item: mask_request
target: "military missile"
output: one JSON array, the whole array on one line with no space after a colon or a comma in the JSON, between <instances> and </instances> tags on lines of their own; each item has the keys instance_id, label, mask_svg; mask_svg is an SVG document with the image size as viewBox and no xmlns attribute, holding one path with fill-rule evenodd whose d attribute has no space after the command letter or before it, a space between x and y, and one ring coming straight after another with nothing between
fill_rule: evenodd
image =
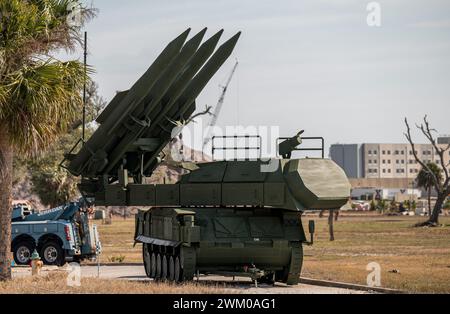
<instances>
[{"instance_id":1,"label":"military missile","mask_svg":"<svg viewBox=\"0 0 450 314\"><path fill-rule=\"evenodd\" d=\"M207 29L205 27L204 29L187 42L181 49L180 53L176 56L162 69L161 74L157 75L157 78L152 86L147 87L144 95L137 103L132 113L133 117L140 119L145 116L145 112L147 112L157 104L185 65L190 59L197 49L201 42ZM122 121L116 121L109 132L109 134L114 133L117 127Z\"/></svg>"},{"instance_id":2,"label":"military missile","mask_svg":"<svg viewBox=\"0 0 450 314\"><path fill-rule=\"evenodd\" d=\"M81 174L83 169L87 167L89 160L95 153L103 148L106 140L108 131L111 129L111 125L120 120L127 118L127 112L132 109L132 104L136 103L136 99L142 97L142 92L145 86L152 85L161 72L180 50L184 43L191 29L188 29L167 45L163 51L145 73L133 86L121 102L113 102L113 107L117 107L112 110L108 109L110 116L104 120L102 124L80 150L69 164L68 169L72 174L77 176Z\"/></svg>"},{"instance_id":3,"label":"military missile","mask_svg":"<svg viewBox=\"0 0 450 314\"><path fill-rule=\"evenodd\" d=\"M220 47L200 71L194 78L186 89L186 91L181 99L184 103L180 106L180 110L181 116L194 101L210 80L223 64L229 57L233 51L242 32L238 32L236 35L231 38Z\"/></svg>"},{"instance_id":4,"label":"military missile","mask_svg":"<svg viewBox=\"0 0 450 314\"><path fill-rule=\"evenodd\" d=\"M169 90L164 97L162 103L166 104L161 112L156 117L148 128L147 127L142 137L147 138L152 138L151 134L154 129L166 115L170 116L175 115L179 108L173 105L177 102L180 96L195 75L204 64L214 51L220 38L223 33L222 29L213 36L202 44L190 61L186 68ZM136 173L139 169L135 169ZM160 150L158 147L158 154Z\"/></svg>"},{"instance_id":5,"label":"military missile","mask_svg":"<svg viewBox=\"0 0 450 314\"><path fill-rule=\"evenodd\" d=\"M104 109L98 117L97 116L96 122L100 124L103 124L112 113L123 100L125 98L129 91L128 90L126 91L120 92L115 95L115 96L108 105Z\"/></svg>"},{"instance_id":6,"label":"military missile","mask_svg":"<svg viewBox=\"0 0 450 314\"><path fill-rule=\"evenodd\" d=\"M151 126L145 130L146 136L150 136L151 133L165 117L166 115L171 116L175 114L178 110L177 106L173 106L178 100L187 87L191 80L204 64L214 51L215 48L223 32L223 29L218 32L204 43L203 43L187 66L183 73L169 90L165 96L163 102L167 104L164 109L153 122Z\"/></svg>"},{"instance_id":7,"label":"military missile","mask_svg":"<svg viewBox=\"0 0 450 314\"><path fill-rule=\"evenodd\" d=\"M167 121L161 126L162 130L172 129L173 125L172 121L187 119L192 114L195 109L195 101L190 102L190 99L195 99L210 79L227 59L233 50L241 33L236 34L236 35L221 46L214 55L203 68L200 73L196 76L197 82L192 81L186 91L177 103L177 105L173 107L175 111L171 111L169 115L171 121ZM199 90L193 92L193 87L198 86ZM147 131L146 135L151 138L151 134ZM189 111L189 114L185 114Z\"/></svg>"},{"instance_id":8,"label":"military missile","mask_svg":"<svg viewBox=\"0 0 450 314\"><path fill-rule=\"evenodd\" d=\"M183 117L183 115L194 101L210 80L231 54L242 32L239 32L221 46L217 50L200 71L192 80L181 97L179 101L178 107L180 111L180 116ZM148 158L147 156L143 169L145 173L154 162L154 159L158 156L162 148L161 147Z\"/></svg>"},{"instance_id":9,"label":"military missile","mask_svg":"<svg viewBox=\"0 0 450 314\"><path fill-rule=\"evenodd\" d=\"M150 120L149 115L155 107L159 105L163 97L180 74L185 66L193 56L197 50L205 34L207 29L205 28L186 43L179 53L161 75L152 87L142 102L137 106L132 115L132 120L137 123L133 124L131 120L127 128L123 128L124 136L108 155L108 164L104 172L108 173L112 169L113 169L127 151L129 146L133 144L138 139L146 125L143 123L139 123L136 119L141 121ZM117 127L118 121L113 127L113 129ZM98 171L103 171L103 169L98 169Z\"/></svg>"}]
</instances>

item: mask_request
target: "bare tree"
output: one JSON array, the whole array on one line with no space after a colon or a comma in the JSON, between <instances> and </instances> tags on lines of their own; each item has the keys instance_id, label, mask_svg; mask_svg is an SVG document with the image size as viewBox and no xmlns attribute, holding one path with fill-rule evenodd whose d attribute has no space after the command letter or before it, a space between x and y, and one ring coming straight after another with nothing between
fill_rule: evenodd
<instances>
[{"instance_id":1,"label":"bare tree","mask_svg":"<svg viewBox=\"0 0 450 314\"><path fill-rule=\"evenodd\" d=\"M334 210L329 210L328 224L329 226L330 241L334 241L335 240L334 233Z\"/></svg>"},{"instance_id":2,"label":"bare tree","mask_svg":"<svg viewBox=\"0 0 450 314\"><path fill-rule=\"evenodd\" d=\"M412 152L416 161L422 166L423 170L428 173L432 180L433 186L437 194L437 199L432 212L431 216L429 216L429 220L417 226L437 226L439 222L439 215L445 200L450 193L450 179L449 172L447 168L450 164L450 163L446 165L444 155L450 150L450 143L446 148L439 147L433 134L437 132L435 129L430 128L429 122L426 115L422 124L415 126L419 129L432 145L434 149L439 157L439 162L443 172L443 178L441 179L430 169L429 165L422 161L418 156L411 134L411 130L407 119L405 117L405 122L407 130L405 136L412 148Z\"/></svg>"}]
</instances>

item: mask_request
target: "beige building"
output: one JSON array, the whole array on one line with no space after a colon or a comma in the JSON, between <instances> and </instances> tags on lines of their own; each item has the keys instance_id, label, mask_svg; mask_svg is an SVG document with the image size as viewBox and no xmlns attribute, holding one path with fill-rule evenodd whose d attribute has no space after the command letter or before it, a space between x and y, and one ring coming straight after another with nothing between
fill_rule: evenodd
<instances>
[{"instance_id":1,"label":"beige building","mask_svg":"<svg viewBox=\"0 0 450 314\"><path fill-rule=\"evenodd\" d=\"M421 169L421 165L416 160L410 144L365 144L361 146L362 162L362 166L365 178L415 178ZM417 156L425 163L429 162L433 162L440 165L439 157L434 148L431 144L416 144L415 148ZM450 172L450 150L444 154L444 163ZM439 144L440 147L446 148L447 144Z\"/></svg>"},{"instance_id":2,"label":"beige building","mask_svg":"<svg viewBox=\"0 0 450 314\"><path fill-rule=\"evenodd\" d=\"M354 144L336 144L331 146L330 153L330 158L343 168L349 178L388 179L415 179L421 168L420 164L416 161L410 144L365 143L360 145ZM438 154L431 144L416 144L415 148L417 155L424 162L434 162L439 165L441 165ZM442 137L438 139L438 147L447 148L450 142L450 137ZM450 150L444 153L444 163L450 172Z\"/></svg>"}]
</instances>

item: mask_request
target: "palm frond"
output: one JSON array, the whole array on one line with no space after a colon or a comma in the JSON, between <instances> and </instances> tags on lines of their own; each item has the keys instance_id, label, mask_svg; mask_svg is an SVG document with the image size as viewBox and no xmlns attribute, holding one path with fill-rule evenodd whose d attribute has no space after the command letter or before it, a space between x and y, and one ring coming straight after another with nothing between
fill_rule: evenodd
<instances>
[{"instance_id":1,"label":"palm frond","mask_svg":"<svg viewBox=\"0 0 450 314\"><path fill-rule=\"evenodd\" d=\"M80 93L85 79L84 66L79 61L62 62L55 60L49 60L24 67L20 70L8 76L6 84L0 87L0 95L3 95L3 101L0 100L0 119L11 131L11 139L16 149L22 153L33 154L38 150L48 147L80 114L82 105L82 99Z\"/></svg>"},{"instance_id":2,"label":"palm frond","mask_svg":"<svg viewBox=\"0 0 450 314\"><path fill-rule=\"evenodd\" d=\"M28 1L18 0L9 0L7 1L0 1L0 48L3 52L4 64L0 66L0 74L7 72L5 66L13 71L17 70L21 66L29 61L33 56L42 55L48 55L50 51L61 49L72 51L82 40L80 29L84 24L95 16L97 12L96 9L83 6L81 1L57 0L32 0ZM72 14L69 10L69 3L80 4L79 17L80 25L69 25L68 18Z\"/></svg>"}]
</instances>

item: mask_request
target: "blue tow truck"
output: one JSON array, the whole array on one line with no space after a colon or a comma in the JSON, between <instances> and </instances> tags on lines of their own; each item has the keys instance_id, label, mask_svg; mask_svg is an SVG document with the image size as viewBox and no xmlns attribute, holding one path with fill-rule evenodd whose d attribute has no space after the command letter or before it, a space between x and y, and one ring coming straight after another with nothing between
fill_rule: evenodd
<instances>
[{"instance_id":1,"label":"blue tow truck","mask_svg":"<svg viewBox=\"0 0 450 314\"><path fill-rule=\"evenodd\" d=\"M101 245L98 234L97 227L89 223L89 218L88 211L82 202L72 202L56 208L37 212L32 209L26 204L17 204L13 207L12 220L12 243L11 248L16 265L29 265L32 252L36 249L40 256L44 264L61 266L68 262L80 262L86 259L95 259L101 252Z\"/></svg>"}]
</instances>

